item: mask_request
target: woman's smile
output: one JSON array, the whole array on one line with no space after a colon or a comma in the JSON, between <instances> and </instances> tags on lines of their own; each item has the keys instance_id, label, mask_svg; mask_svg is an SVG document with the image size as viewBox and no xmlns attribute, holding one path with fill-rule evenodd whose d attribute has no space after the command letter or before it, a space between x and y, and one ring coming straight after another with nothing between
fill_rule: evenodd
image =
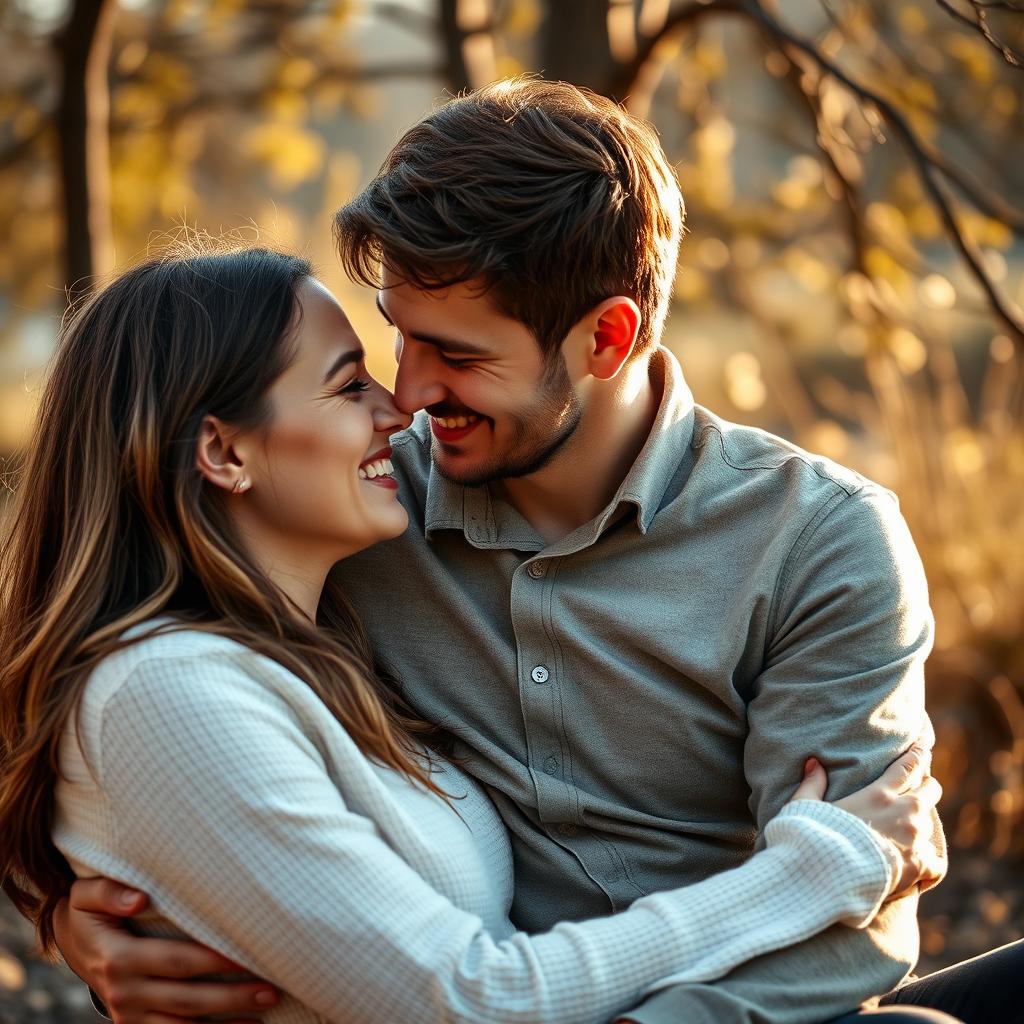
<instances>
[{"instance_id":1,"label":"woman's smile","mask_svg":"<svg viewBox=\"0 0 1024 1024\"><path fill-rule=\"evenodd\" d=\"M359 480L381 487L397 491L397 482L393 475L393 466L391 460L391 447L379 450L361 463L358 469Z\"/></svg>"}]
</instances>

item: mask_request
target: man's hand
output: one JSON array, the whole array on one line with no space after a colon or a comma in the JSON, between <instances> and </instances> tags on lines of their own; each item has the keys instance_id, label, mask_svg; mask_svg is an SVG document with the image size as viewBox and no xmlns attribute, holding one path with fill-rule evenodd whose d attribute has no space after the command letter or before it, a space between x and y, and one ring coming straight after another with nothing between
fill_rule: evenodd
<instances>
[{"instance_id":1,"label":"man's hand","mask_svg":"<svg viewBox=\"0 0 1024 1024\"><path fill-rule=\"evenodd\" d=\"M59 948L71 969L84 980L104 1003L115 1024L173 1024L214 1015L243 1014L227 1024L259 1024L253 1016L273 1007L279 999L276 989L262 981L215 982L196 980L217 973L245 973L245 969L206 947L190 941L139 937L129 932L123 919L137 915L149 905L146 895L108 879L96 878L75 881L68 899L61 902L55 916L55 930Z\"/></svg>"}]
</instances>

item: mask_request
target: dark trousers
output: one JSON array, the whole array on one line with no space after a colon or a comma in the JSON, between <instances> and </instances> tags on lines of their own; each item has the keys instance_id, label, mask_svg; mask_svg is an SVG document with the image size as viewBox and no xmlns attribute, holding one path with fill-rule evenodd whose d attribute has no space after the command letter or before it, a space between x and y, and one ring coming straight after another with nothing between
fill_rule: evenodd
<instances>
[{"instance_id":1,"label":"dark trousers","mask_svg":"<svg viewBox=\"0 0 1024 1024\"><path fill-rule=\"evenodd\" d=\"M1024 1024L1024 939L902 986L884 998L879 1008L851 1013L836 1019L832 1024L981 1024Z\"/></svg>"}]
</instances>

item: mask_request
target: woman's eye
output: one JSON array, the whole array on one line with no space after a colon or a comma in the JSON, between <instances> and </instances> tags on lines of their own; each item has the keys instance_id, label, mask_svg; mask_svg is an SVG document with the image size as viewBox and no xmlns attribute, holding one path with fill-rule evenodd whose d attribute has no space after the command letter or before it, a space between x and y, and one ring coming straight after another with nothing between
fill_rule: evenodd
<instances>
[{"instance_id":1,"label":"woman's eye","mask_svg":"<svg viewBox=\"0 0 1024 1024\"><path fill-rule=\"evenodd\" d=\"M354 394L368 391L371 386L370 382L365 379L357 377L333 390L333 394L338 395Z\"/></svg>"}]
</instances>

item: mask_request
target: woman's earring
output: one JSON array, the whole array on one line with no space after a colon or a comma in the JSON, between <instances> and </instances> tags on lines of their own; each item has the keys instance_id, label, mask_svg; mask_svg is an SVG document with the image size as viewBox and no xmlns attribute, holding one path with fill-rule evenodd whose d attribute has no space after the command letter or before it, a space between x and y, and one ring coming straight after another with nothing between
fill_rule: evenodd
<instances>
[{"instance_id":1,"label":"woman's earring","mask_svg":"<svg viewBox=\"0 0 1024 1024\"><path fill-rule=\"evenodd\" d=\"M244 477L240 477L235 483L232 490L232 493L238 493L243 492L249 488L249 481Z\"/></svg>"}]
</instances>

